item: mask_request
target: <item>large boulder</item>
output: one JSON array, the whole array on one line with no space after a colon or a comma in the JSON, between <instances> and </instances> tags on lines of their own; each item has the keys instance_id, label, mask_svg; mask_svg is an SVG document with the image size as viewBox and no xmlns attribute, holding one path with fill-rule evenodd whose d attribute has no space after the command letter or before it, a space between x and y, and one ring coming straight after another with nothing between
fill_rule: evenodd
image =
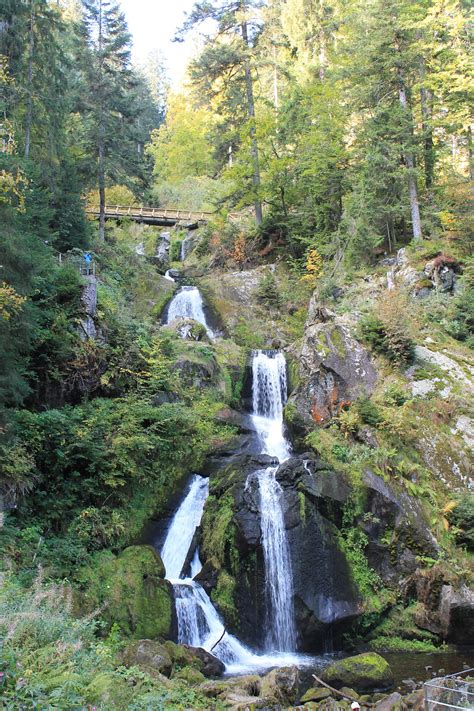
<instances>
[{"instance_id":1,"label":"large boulder","mask_svg":"<svg viewBox=\"0 0 474 711\"><path fill-rule=\"evenodd\" d=\"M272 697L286 707L293 703L296 699L298 693L299 681L300 680L298 668L295 665L290 667L282 667L274 669L264 676L261 681L260 694L265 697Z\"/></svg>"},{"instance_id":2,"label":"large boulder","mask_svg":"<svg viewBox=\"0 0 474 711\"><path fill-rule=\"evenodd\" d=\"M172 587L168 581L164 580L164 565L152 546L138 545L129 547L117 556L108 551L97 553L89 566L80 569L75 576L77 587L75 597L75 609L81 616L100 608L102 617L110 627L114 623L118 624L123 634L135 638L173 637L174 632Z\"/></svg>"},{"instance_id":3,"label":"large boulder","mask_svg":"<svg viewBox=\"0 0 474 711\"><path fill-rule=\"evenodd\" d=\"M127 666L140 666L152 676L157 672L162 675L168 677L172 674L173 662L168 650L164 644L156 640L144 639L129 644L125 649L122 655L122 659Z\"/></svg>"},{"instance_id":4,"label":"large boulder","mask_svg":"<svg viewBox=\"0 0 474 711\"><path fill-rule=\"evenodd\" d=\"M313 299L311 304L303 338L296 348L292 349L291 354L297 364L296 384L285 409L286 422L295 434L301 434L313 428L315 424L322 424L338 413L342 405L362 396L368 396L373 392L377 379L377 373L368 352L351 334L350 327L343 317L336 316L326 309L319 309Z\"/></svg>"},{"instance_id":5,"label":"large boulder","mask_svg":"<svg viewBox=\"0 0 474 711\"><path fill-rule=\"evenodd\" d=\"M375 653L364 653L337 661L329 665L322 673L322 680L335 688L339 689L345 686L352 688L359 692L369 692L377 690L387 690L393 688L394 684L393 674L389 664L383 657Z\"/></svg>"}]
</instances>

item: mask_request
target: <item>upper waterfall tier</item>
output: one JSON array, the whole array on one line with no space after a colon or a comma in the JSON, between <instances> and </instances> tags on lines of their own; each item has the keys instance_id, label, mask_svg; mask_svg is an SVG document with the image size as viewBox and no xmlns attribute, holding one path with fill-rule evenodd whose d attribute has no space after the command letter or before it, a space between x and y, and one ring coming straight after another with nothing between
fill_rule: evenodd
<instances>
[{"instance_id":1,"label":"upper waterfall tier","mask_svg":"<svg viewBox=\"0 0 474 711\"><path fill-rule=\"evenodd\" d=\"M283 426L283 410L287 396L286 362L282 353L274 351L256 351L253 356L252 365L253 386L252 393L253 413L252 417L253 423L262 443L262 452L278 458L280 462L286 460L290 455L290 446L284 435Z\"/></svg>"},{"instance_id":2,"label":"upper waterfall tier","mask_svg":"<svg viewBox=\"0 0 474 711\"><path fill-rule=\"evenodd\" d=\"M215 335L212 330L208 325L204 311L203 302L201 295L197 287L187 286L183 286L175 295L172 299L169 305L167 314L166 323L168 324L175 319L180 318L190 318L204 325L208 334L211 338Z\"/></svg>"}]
</instances>

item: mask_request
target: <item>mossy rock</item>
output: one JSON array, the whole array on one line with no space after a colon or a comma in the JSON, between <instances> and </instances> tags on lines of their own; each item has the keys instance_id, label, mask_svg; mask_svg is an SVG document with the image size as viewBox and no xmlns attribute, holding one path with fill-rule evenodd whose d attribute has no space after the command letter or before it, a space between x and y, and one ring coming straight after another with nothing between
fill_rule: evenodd
<instances>
[{"instance_id":1,"label":"mossy rock","mask_svg":"<svg viewBox=\"0 0 474 711\"><path fill-rule=\"evenodd\" d=\"M196 685L201 683L205 681L206 677L198 670L194 667L188 666L181 669L173 674L173 679L178 679L182 680L191 685Z\"/></svg>"},{"instance_id":2,"label":"mossy rock","mask_svg":"<svg viewBox=\"0 0 474 711\"><path fill-rule=\"evenodd\" d=\"M127 666L133 666L137 665L141 667L152 675L156 672L165 676L170 676L173 668L173 660L168 650L165 645L155 640L145 639L133 643L127 646L122 655L122 659Z\"/></svg>"},{"instance_id":3,"label":"mossy rock","mask_svg":"<svg viewBox=\"0 0 474 711\"><path fill-rule=\"evenodd\" d=\"M75 608L80 616L102 607L101 616L110 627L114 622L118 624L124 635L134 638L172 637L173 598L171 585L164 578L164 567L162 561L151 546L140 545L127 548L118 557L108 551L96 554L90 565L77 572L76 581L81 585L75 596Z\"/></svg>"},{"instance_id":4,"label":"mossy rock","mask_svg":"<svg viewBox=\"0 0 474 711\"><path fill-rule=\"evenodd\" d=\"M361 692L377 690L387 690L393 688L394 683L394 679L392 671L387 661L382 657L375 653L365 653L334 662L327 667L322 674L323 681L338 689L342 687L349 687Z\"/></svg>"},{"instance_id":5,"label":"mossy rock","mask_svg":"<svg viewBox=\"0 0 474 711\"><path fill-rule=\"evenodd\" d=\"M301 698L301 703L314 702L319 702L323 700L328 698L331 694L330 690L326 688L320 687L310 687Z\"/></svg>"}]
</instances>

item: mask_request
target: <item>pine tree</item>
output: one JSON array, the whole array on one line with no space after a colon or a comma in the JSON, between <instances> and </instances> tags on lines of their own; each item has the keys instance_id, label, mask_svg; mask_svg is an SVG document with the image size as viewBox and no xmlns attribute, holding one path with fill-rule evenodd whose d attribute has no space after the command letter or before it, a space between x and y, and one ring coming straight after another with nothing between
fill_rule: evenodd
<instances>
[{"instance_id":1,"label":"pine tree","mask_svg":"<svg viewBox=\"0 0 474 711\"><path fill-rule=\"evenodd\" d=\"M260 186L261 182L259 149L257 135L254 87L254 80L252 70L252 58L256 36L255 19L252 15L253 0L212 0L212 2L196 3L177 38L181 40L185 32L206 21L213 20L218 23L217 42L215 37L209 39L198 61L194 63L192 74L194 81L206 85L211 95L215 92L215 84L226 93L227 104L233 101L245 106L250 143L250 147L255 218L257 225L261 224L263 215L260 194ZM232 87L224 86L226 81L232 75L234 83ZM232 107L228 111L232 115Z\"/></svg>"},{"instance_id":2,"label":"pine tree","mask_svg":"<svg viewBox=\"0 0 474 711\"><path fill-rule=\"evenodd\" d=\"M127 92L131 87L133 78L130 68L130 48L131 38L126 25L125 18L117 3L107 0L83 0L85 37L87 44L83 67L87 77L88 93L86 104L91 141L96 159L97 180L99 195L99 238L102 242L105 237L106 180L114 171L114 165L120 165L121 159L120 153L130 133L134 111Z\"/></svg>"}]
</instances>

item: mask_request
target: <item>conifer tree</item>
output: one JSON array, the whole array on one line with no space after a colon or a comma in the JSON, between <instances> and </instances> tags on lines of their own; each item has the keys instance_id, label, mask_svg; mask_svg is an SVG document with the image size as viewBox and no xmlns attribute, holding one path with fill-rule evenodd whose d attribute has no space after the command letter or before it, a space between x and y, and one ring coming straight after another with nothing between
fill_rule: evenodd
<instances>
[{"instance_id":1,"label":"conifer tree","mask_svg":"<svg viewBox=\"0 0 474 711\"><path fill-rule=\"evenodd\" d=\"M89 121L90 139L94 150L99 194L99 240L104 241L105 235L106 179L113 172L114 164L119 165L121 160L120 153L123 149L133 123L133 107L126 92L131 88L133 76L130 67L130 50L131 38L127 28L124 15L117 3L110 0L83 0L85 39L88 47L83 58L88 90L85 107Z\"/></svg>"}]
</instances>

